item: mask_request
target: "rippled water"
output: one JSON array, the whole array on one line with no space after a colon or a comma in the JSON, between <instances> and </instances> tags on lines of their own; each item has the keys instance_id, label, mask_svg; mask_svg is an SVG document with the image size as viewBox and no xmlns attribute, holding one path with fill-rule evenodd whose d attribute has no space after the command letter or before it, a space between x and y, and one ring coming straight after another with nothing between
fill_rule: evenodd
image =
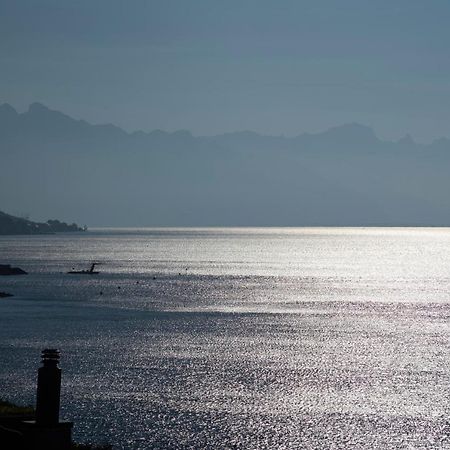
<instances>
[{"instance_id":1,"label":"rippled water","mask_svg":"<svg viewBox=\"0 0 450 450\"><path fill-rule=\"evenodd\" d=\"M0 277L0 290L12 292L16 297L0 300L0 396L18 402L33 403L40 349L54 345L62 350L63 386L62 417L75 422L74 435L78 441L108 441L123 449L182 448L429 449L450 448L450 325L450 229L325 229L261 229L97 230L86 234L0 238L0 262L17 264L31 273L24 277ZM92 260L104 262L97 277L65 275L73 266L83 268Z\"/></svg>"}]
</instances>

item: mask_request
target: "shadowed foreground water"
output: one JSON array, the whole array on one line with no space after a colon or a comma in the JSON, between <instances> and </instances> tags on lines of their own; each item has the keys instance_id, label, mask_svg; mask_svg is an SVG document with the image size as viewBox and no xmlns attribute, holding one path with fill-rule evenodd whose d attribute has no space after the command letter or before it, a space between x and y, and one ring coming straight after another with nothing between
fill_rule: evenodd
<instances>
[{"instance_id":1,"label":"shadowed foreground water","mask_svg":"<svg viewBox=\"0 0 450 450\"><path fill-rule=\"evenodd\" d=\"M75 421L75 438L80 441L107 441L126 449L167 448L360 448L425 449L450 448L450 374L449 357L450 276L449 229L323 229L219 230L131 230L94 232L87 235L8 238L0 238L1 255L5 262L17 264L33 273L26 277L0 278L0 289L14 292L17 296L0 301L0 395L15 401L33 402L40 349L54 344L62 350L63 386L62 417ZM105 262L98 277L71 276L60 273L93 258Z\"/></svg>"}]
</instances>

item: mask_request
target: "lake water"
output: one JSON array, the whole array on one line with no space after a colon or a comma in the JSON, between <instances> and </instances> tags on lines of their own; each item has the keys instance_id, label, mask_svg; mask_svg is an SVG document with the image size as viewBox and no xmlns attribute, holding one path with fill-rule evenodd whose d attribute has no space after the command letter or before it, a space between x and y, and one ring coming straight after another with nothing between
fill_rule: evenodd
<instances>
[{"instance_id":1,"label":"lake water","mask_svg":"<svg viewBox=\"0 0 450 450\"><path fill-rule=\"evenodd\" d=\"M13 293L16 297L0 299L0 396L21 403L34 403L36 374L42 348L58 347L62 353L63 384L61 417L75 422L74 436L78 441L111 442L117 449L284 448L321 449L450 449L450 229L271 228L267 229L107 229L72 235L0 237L0 262L22 266L30 275L0 278L0 290ZM88 267L92 260L103 262L98 276L66 275L67 269Z\"/></svg>"}]
</instances>

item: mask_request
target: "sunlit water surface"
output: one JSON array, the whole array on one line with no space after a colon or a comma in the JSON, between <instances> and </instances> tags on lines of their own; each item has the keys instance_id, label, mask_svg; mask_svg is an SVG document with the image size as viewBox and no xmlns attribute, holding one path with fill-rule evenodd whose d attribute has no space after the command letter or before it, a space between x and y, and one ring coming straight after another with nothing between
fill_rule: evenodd
<instances>
[{"instance_id":1,"label":"sunlit water surface","mask_svg":"<svg viewBox=\"0 0 450 450\"><path fill-rule=\"evenodd\" d=\"M12 292L16 297L0 299L0 396L21 403L33 403L40 349L47 347L61 348L63 373L62 418L75 421L74 436L78 441L111 442L118 449L184 448L413 449L450 448L450 229L318 229L186 229L96 230L83 234L0 238L0 262L18 265L29 272L28 276L0 277L0 291ZM102 262L98 276L66 275L72 267L84 268L93 260Z\"/></svg>"}]
</instances>

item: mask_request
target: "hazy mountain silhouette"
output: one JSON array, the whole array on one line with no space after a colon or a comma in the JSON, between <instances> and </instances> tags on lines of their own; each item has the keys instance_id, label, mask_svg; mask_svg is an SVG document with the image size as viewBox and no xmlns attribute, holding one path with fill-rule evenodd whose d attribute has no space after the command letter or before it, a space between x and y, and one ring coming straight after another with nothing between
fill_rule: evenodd
<instances>
[{"instance_id":1,"label":"hazy mountain silhouette","mask_svg":"<svg viewBox=\"0 0 450 450\"><path fill-rule=\"evenodd\" d=\"M0 105L0 153L2 172L0 184L0 207L11 212L26 212L39 219L52 215L93 225L358 225L450 225L449 177L450 141L443 137L428 145L416 144L409 135L395 143L378 139L371 128L357 124L339 126L317 134L304 133L296 137L266 136L247 131L204 137L193 136L187 131L168 132L160 131L128 133L113 125L92 125L82 120L78 120L34 102L26 112L19 114L9 104Z\"/></svg>"}]
</instances>

